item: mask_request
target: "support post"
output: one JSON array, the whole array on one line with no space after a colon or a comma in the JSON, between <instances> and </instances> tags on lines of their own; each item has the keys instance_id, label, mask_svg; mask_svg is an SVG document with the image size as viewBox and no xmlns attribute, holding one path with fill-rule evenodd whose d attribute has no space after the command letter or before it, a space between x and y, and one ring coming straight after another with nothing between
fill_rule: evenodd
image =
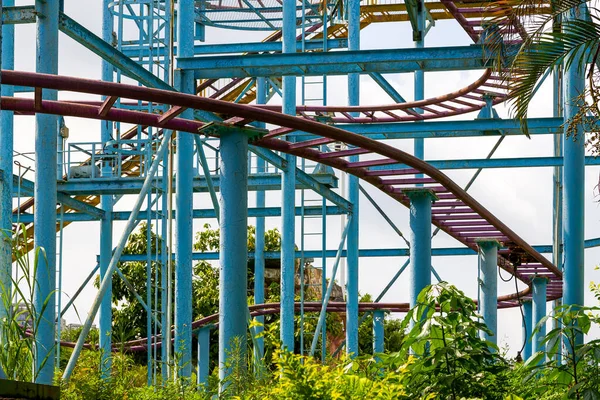
<instances>
[{"instance_id":1,"label":"support post","mask_svg":"<svg viewBox=\"0 0 600 400\"><path fill-rule=\"evenodd\" d=\"M101 375L104 380L110 378L111 364L112 307L112 277L108 276L109 283L106 294L102 300L99 312L99 342L101 353ZM105 213L103 218L100 223L100 254L99 258L100 274L100 279L104 279L106 275L112 254L112 221L113 199L112 195L103 195L101 198L101 208ZM113 16L109 8L111 7L111 0L103 0L102 19L102 39L108 43L112 43L113 25ZM105 144L112 139L112 133L113 125L111 121L101 121L101 141ZM102 81L113 82L113 65L102 59ZM113 175L109 161L105 161L102 167L102 177L108 177Z\"/></svg>"},{"instance_id":2,"label":"support post","mask_svg":"<svg viewBox=\"0 0 600 400\"><path fill-rule=\"evenodd\" d=\"M295 181L296 156L286 155L287 166L282 170L282 234L281 257L281 324L280 335L283 349L294 352L294 306L295 278ZM296 49L296 3L292 1L283 1L283 32L282 45L283 53L294 53ZM296 76L283 76L283 113L292 115L296 115Z\"/></svg>"},{"instance_id":3,"label":"support post","mask_svg":"<svg viewBox=\"0 0 600 400\"><path fill-rule=\"evenodd\" d=\"M247 311L247 217L248 200L247 181L248 171L247 166L248 144L248 137L244 132L232 130L221 134L220 147L220 218L221 230L220 234L219 323L219 377L221 381L227 377L231 370L232 365L228 365L228 358L232 351L239 352L240 360L245 360L246 349Z\"/></svg>"},{"instance_id":4,"label":"support post","mask_svg":"<svg viewBox=\"0 0 600 400\"><path fill-rule=\"evenodd\" d=\"M353 206L347 240L346 281L346 353L352 357L357 356L359 352L358 343L358 304L359 256L358 252L359 246L359 182L356 176L348 175L347 198ZM348 0L348 47L349 51L360 50L360 0ZM353 106L358 106L360 101L360 74L348 74L348 105ZM349 162L359 162L359 156L350 156Z\"/></svg>"},{"instance_id":5,"label":"support post","mask_svg":"<svg viewBox=\"0 0 600 400\"><path fill-rule=\"evenodd\" d=\"M208 378L210 374L209 368L210 358L210 331L211 329L208 325L199 329L197 337L197 350L198 354L197 369L197 384L200 386L206 386L208 383Z\"/></svg>"},{"instance_id":6,"label":"support post","mask_svg":"<svg viewBox=\"0 0 600 400\"><path fill-rule=\"evenodd\" d=\"M547 278L543 277L534 277L532 281L532 303L533 329L535 329L540 321L546 316L547 282ZM545 351L545 344L542 342L546 334L546 328L544 323L532 338L532 349L533 353Z\"/></svg>"},{"instance_id":7,"label":"support post","mask_svg":"<svg viewBox=\"0 0 600 400\"><path fill-rule=\"evenodd\" d=\"M35 277L34 303L38 321L35 337L35 348L34 373L36 383L49 384L53 383L55 361L54 356L56 308L55 294L56 282L56 223L57 185L56 181L57 169L57 116L39 113L35 115L36 120L35 131L35 166L34 217L35 228L34 237L34 246L44 250L44 255L40 254ZM58 74L58 28L59 0L36 0L35 5L37 14L36 23L36 72L50 74ZM42 96L43 100L57 100L56 90L43 90Z\"/></svg>"},{"instance_id":8,"label":"support post","mask_svg":"<svg viewBox=\"0 0 600 400\"><path fill-rule=\"evenodd\" d=\"M12 111L0 111L0 204L0 247L0 288L7 293L12 293L12 248L10 240L12 239L12 202L13 180L13 149L14 115ZM4 24L0 22L1 32L0 38L1 69L8 70L14 70L14 24ZM0 85L1 96L14 96L13 86L5 85ZM3 302L0 306L0 319L5 318L10 310L5 310ZM3 6L9 7L14 6L14 0L3 0Z\"/></svg>"},{"instance_id":9,"label":"support post","mask_svg":"<svg viewBox=\"0 0 600 400\"><path fill-rule=\"evenodd\" d=\"M524 345L522 355L522 359L525 361L531 357L532 353L532 345L531 341L532 329L532 304L531 300L525 300L522 304L523 319L522 324L522 336Z\"/></svg>"},{"instance_id":10,"label":"support post","mask_svg":"<svg viewBox=\"0 0 600 400\"><path fill-rule=\"evenodd\" d=\"M567 136L565 131L563 147L564 155L563 177L564 183L563 190L564 206L563 210L564 220L563 230L564 248L564 265L563 298L565 305L583 305L585 284L584 277L584 222L585 158L585 136L582 128L579 124L575 130L576 136ZM585 87L583 66L580 66L579 60L574 60L569 65L565 65L564 84L564 113L565 121L569 121L579 112ZM566 20L584 19L584 4L567 12ZM584 337L580 336L576 341L577 345L582 343Z\"/></svg>"},{"instance_id":11,"label":"support post","mask_svg":"<svg viewBox=\"0 0 600 400\"><path fill-rule=\"evenodd\" d=\"M423 0L417 0L417 31L413 33L414 47L418 49L424 48L425 28L426 16L424 10L425 8ZM414 71L414 100L416 101L424 99L424 72L421 68ZM424 159L424 138L414 138L414 154L417 158ZM417 109L416 111L421 114L423 113L423 109ZM422 177L422 174L418 174L417 177ZM420 183L419 186L423 186Z\"/></svg>"},{"instance_id":12,"label":"support post","mask_svg":"<svg viewBox=\"0 0 600 400\"><path fill-rule=\"evenodd\" d=\"M192 347L192 261L193 227L193 156L194 141L191 134L184 132L177 132L177 148L176 153L177 171L175 179L176 183L176 196L175 235L176 239L175 280L175 333L174 338L175 352L179 360L178 375L188 379L191 375ZM177 4L178 17L177 34L178 40L177 57L194 57L194 0L180 0ZM192 71L180 70L180 91L189 94L195 94L195 82ZM193 110L187 110L182 113L182 118L193 119Z\"/></svg>"},{"instance_id":13,"label":"support post","mask_svg":"<svg viewBox=\"0 0 600 400\"><path fill-rule=\"evenodd\" d=\"M373 354L380 353L384 353L384 321L385 315L382 310L375 310L373 313Z\"/></svg>"},{"instance_id":14,"label":"support post","mask_svg":"<svg viewBox=\"0 0 600 400\"><path fill-rule=\"evenodd\" d=\"M409 285L409 299L410 307L413 308L417 303L417 298L420 292L426 287L431 284L431 206L433 201L438 200L433 191L425 188L417 188L415 189L408 189L403 192L410 199L410 236L409 240L410 244Z\"/></svg>"},{"instance_id":15,"label":"support post","mask_svg":"<svg viewBox=\"0 0 600 400\"><path fill-rule=\"evenodd\" d=\"M479 247L479 251L480 263L479 261L480 274L479 289L480 293L479 312L483 317L483 321L492 332L492 336L484 332L480 332L481 338L497 345L497 279L498 275L497 262L497 251L500 245L496 240L482 239L477 241Z\"/></svg>"},{"instance_id":16,"label":"support post","mask_svg":"<svg viewBox=\"0 0 600 400\"><path fill-rule=\"evenodd\" d=\"M265 255L264 251L265 243L265 217L256 217L255 244L254 277L254 300L255 304L261 304L265 302L264 291L265 280L264 276L265 266ZM256 83L256 104L266 104L266 79L263 77L258 77ZM262 359L264 352L264 337L256 337L255 359ZM256 207L260 209L265 207L266 203L264 190L257 190L256 195ZM257 155L257 174L265 173L266 161ZM254 333L258 335L263 332L263 326L258 326ZM255 318L260 324L264 324L264 316L259 316ZM257 123L257 127L261 128L265 128L265 123Z\"/></svg>"}]
</instances>

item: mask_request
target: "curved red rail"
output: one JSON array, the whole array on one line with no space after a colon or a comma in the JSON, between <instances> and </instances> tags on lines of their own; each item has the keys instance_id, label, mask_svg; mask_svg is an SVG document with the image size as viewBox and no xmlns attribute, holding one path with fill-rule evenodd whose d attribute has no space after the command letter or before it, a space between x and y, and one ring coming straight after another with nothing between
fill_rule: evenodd
<instances>
[{"instance_id":1,"label":"curved red rail","mask_svg":"<svg viewBox=\"0 0 600 400\"><path fill-rule=\"evenodd\" d=\"M69 91L146 101L170 106L170 111L161 115L94 105L87 105L56 101L46 101L39 98L29 99L2 97L1 109L28 112L38 112L97 119L104 119L196 133L206 125L202 122L178 118L173 116L188 108L213 112L226 116L224 124L234 128L258 121L278 126L254 144L260 146L306 158L350 173L372 184L402 204L409 205L404 190L421 185L434 191L440 200L434 204L432 211L432 223L457 240L473 250L477 249L476 238L494 239L504 244L507 249L501 251L498 261L499 266L529 285L533 276L543 276L548 278L548 300L559 298L562 292L562 273L550 262L443 173L420 159L393 147L332 126L305 119L251 106L231 103L168 91L92 80L14 71L2 71L3 83L37 88ZM281 135L296 130L315 135L299 142L290 142L281 139ZM499 299L499 306L504 307L518 306L518 297L529 294L527 289L521 293L516 293ZM339 142L347 144L351 149L330 152L324 144ZM349 162L347 156L370 154L373 158L367 161Z\"/></svg>"}]
</instances>

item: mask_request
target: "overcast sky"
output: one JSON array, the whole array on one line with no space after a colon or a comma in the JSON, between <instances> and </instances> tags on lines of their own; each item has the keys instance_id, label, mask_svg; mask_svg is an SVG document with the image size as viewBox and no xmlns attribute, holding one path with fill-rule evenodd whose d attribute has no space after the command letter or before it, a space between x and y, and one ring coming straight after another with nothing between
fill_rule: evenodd
<instances>
[{"instance_id":1,"label":"overcast sky","mask_svg":"<svg viewBox=\"0 0 600 400\"><path fill-rule=\"evenodd\" d=\"M482 204L531 244L551 244L552 208L552 168L547 168L485 169L469 192ZM99 222L70 224L64 231L63 278L63 303L73 294L95 265L99 247ZM425 156L426 160L484 158L499 138L495 137L426 139ZM360 217L360 247L364 249L405 247L404 243L378 214L365 198L361 196ZM59 74L100 79L100 58L61 33L59 55ZM477 256L434 257L433 264L443 280L451 281L473 298L477 296ZM384 258L364 258L360 260L360 292L377 296L406 259L388 257ZM364 49L412 47L410 24L406 23L373 24L362 31L360 46ZM530 139L512 136L506 138L496 153L497 158L552 156L552 136L538 135ZM438 96L468 85L481 76L481 71L426 73L425 97ZM96 34L101 35L101 1L85 1L65 0L65 12ZM586 218L586 239L600 237L599 223L600 211L593 190L598 181L598 167L587 167L585 188ZM35 67L35 24L16 26L16 69L33 71ZM511 356L521 347L521 323L518 309L500 310L498 327L499 345L510 347ZM455 21L438 21L427 37L425 46L471 45L470 39ZM364 183L372 196L404 233L408 236L408 210L391 198ZM99 122L66 117L70 133L69 143L100 141ZM207 43L260 41L269 33L207 29ZM20 152L33 151L34 119L30 117L16 117L15 132L15 149ZM552 93L550 84L545 84L539 91L529 115L533 117L552 117ZM391 99L368 77L361 77L361 103L392 103ZM69 323L84 319L96 293L90 284L75 303L80 316L72 309L65 315ZM329 78L328 105L346 104L346 83L343 77ZM413 74L392 74L385 76L406 99L413 98ZM400 302L408 300L408 286L405 274L384 297L383 302ZM588 249L586 253L586 287L591 280L600 280L600 272L593 269L600 258L599 249ZM328 249L336 249L340 236L340 217L328 217ZM447 170L446 174L464 186L475 170ZM433 240L433 247L456 247L461 244L441 232ZM205 194L195 194L194 208L211 208L210 198ZM412 140L396 140L389 143L412 153ZM280 192L268 192L267 206L280 204ZM507 284L500 281L499 294L514 293L514 282ZM133 196L119 201L116 210L127 210L133 202ZM114 244L119 240L124 223L115 221ZM216 227L216 220L196 220L193 227L197 232L206 221ZM279 227L279 218L267 218L267 228ZM505 119L508 113L503 105L495 109ZM586 303L596 304L590 292L586 288ZM468 114L454 119L471 120L476 115ZM17 5L30 5L32 1L17 1ZM64 94L61 98L75 98L74 94ZM250 206L254 205L254 197L251 193ZM299 239L299 220L297 230Z\"/></svg>"}]
</instances>

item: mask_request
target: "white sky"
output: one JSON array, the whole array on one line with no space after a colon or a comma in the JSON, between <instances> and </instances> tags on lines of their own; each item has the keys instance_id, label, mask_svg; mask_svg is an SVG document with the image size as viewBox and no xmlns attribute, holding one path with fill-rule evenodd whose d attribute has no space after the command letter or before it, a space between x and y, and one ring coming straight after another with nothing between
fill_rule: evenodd
<instances>
[{"instance_id":1,"label":"white sky","mask_svg":"<svg viewBox=\"0 0 600 400\"><path fill-rule=\"evenodd\" d=\"M469 191L475 198L531 244L551 244L552 206L552 168L547 168L485 169ZM64 231L63 278L63 305L94 267L99 249L99 222L70 224ZM425 158L429 160L446 159L485 158L498 137L426 139ZM364 249L405 247L402 241L372 207L365 198L361 196L360 219L360 247ZM59 55L59 74L100 79L100 58L61 33ZM477 256L434 257L433 264L443 279L455 284L473 298L477 296ZM412 34L408 23L373 24L362 31L360 46L364 49L412 47ZM360 259L360 292L378 295L406 258ZM529 140L524 137L507 137L494 156L499 158L552 156L552 136L538 135ZM425 97L437 96L470 84L480 76L481 71L425 73ZM65 12L100 37L101 31L101 1L85 1L65 0ZM35 25L16 25L16 70L34 71L35 66ZM425 46L470 45L470 39L454 20L438 21L427 37ZM600 237L598 221L600 214L593 190L598 181L598 167L587 167L585 187L586 239ZM521 346L521 322L518 309L499 311L498 325L499 345L509 345L512 356ZM71 134L68 143L100 141L99 122L73 118L65 118ZM408 210L376 189L364 184L372 195L404 233L408 236ZM207 29L207 43L261 41L268 33ZM24 153L33 149L34 120L30 117L15 117L15 149ZM552 117L551 84L544 84L532 104L530 117ZM361 77L361 103L392 103L391 99L368 77ZM346 104L347 91L344 77L329 78L328 104ZM394 74L385 76L406 99L412 98L413 74ZM403 275L384 298L384 302L408 301L407 275ZM593 271L600 257L600 249L588 249L586 253L586 285L591 280L600 280L600 271ZM340 236L340 217L328 217L328 250L337 248ZM96 292L90 283L76 302L80 318L84 318ZM458 242L441 232L433 241L433 247L458 247ZM459 183L465 185L475 170L464 171L450 170L445 172ZM195 194L194 208L211 208L210 200L207 194ZM280 192L268 192L267 206L279 206ZM392 143L405 151L412 151L412 140L396 140ZM118 203L115 210L127 210L134 198L129 196ZM500 281L499 294L514 292L514 282L507 284ZM115 222L114 243L118 240L125 222ZM216 227L216 221L196 220L193 227L197 232L206 221ZM79 318L73 309L66 314L67 322L76 322ZM279 227L279 218L267 218L267 228ZM496 108L501 117L507 118L506 108L501 105ZM586 304L596 303L586 288ZM457 117L461 120L474 119L474 114ZM17 5L28 5L32 1L17 1ZM297 220L297 243L299 243L299 220ZM254 206L254 197L251 193L250 206ZM75 98L71 93L62 98Z\"/></svg>"}]
</instances>

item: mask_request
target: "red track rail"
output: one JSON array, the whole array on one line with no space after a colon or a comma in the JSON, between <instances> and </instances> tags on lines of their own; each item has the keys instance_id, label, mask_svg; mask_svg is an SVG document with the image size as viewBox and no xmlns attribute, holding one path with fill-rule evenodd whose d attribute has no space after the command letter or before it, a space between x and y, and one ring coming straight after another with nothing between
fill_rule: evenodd
<instances>
[{"instance_id":1,"label":"red track rail","mask_svg":"<svg viewBox=\"0 0 600 400\"><path fill-rule=\"evenodd\" d=\"M434 191L440 200L433 205L432 223L457 240L473 250L477 249L476 238L496 239L508 249L501 251L498 260L499 266L530 286L532 276L543 276L549 278L547 300L559 298L562 293L562 273L550 262L443 173L420 159L393 147L334 127L303 118L286 115L270 110L168 91L92 80L14 71L2 71L3 84L35 87L38 98L30 99L1 97L1 109L28 113L37 112L95 119L104 119L196 133L205 126L202 122L174 117L169 119L159 115L110 107L41 100L41 89L48 89L86 93L112 97L146 101L170 106L172 111L164 115L175 115L187 108L207 111L226 116L224 123L234 128L258 121L277 126L254 145L303 157L350 173L372 184L405 206L410 205L403 192L420 184ZM519 306L518 298L529 294L529 289L499 298L499 307ZM281 135L296 130L315 135L301 142L289 142L281 139ZM326 143L343 142L351 149L334 152L327 151ZM348 162L348 155L371 154L370 161Z\"/></svg>"}]
</instances>

